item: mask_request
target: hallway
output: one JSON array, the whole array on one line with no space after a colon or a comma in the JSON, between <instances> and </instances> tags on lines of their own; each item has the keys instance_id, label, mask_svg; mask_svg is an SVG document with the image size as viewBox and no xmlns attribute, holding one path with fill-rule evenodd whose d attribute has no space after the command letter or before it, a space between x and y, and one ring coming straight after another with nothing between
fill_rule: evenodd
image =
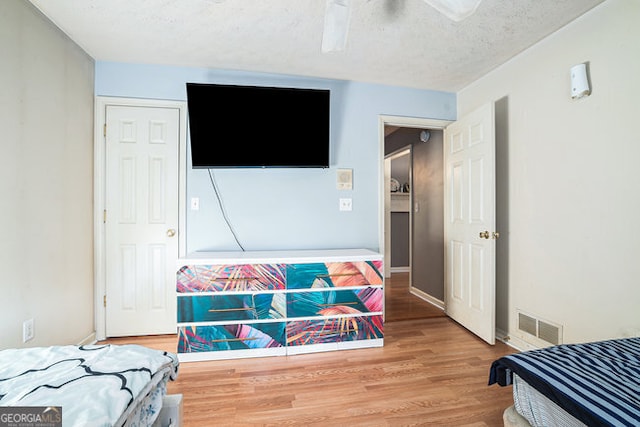
<instances>
[{"instance_id":1,"label":"hallway","mask_svg":"<svg viewBox=\"0 0 640 427\"><path fill-rule=\"evenodd\" d=\"M385 322L389 322L414 319L422 319L440 317L446 317L444 311L428 302L425 301L409 292L409 272L404 273L392 273L390 278L387 278L385 282Z\"/></svg>"}]
</instances>

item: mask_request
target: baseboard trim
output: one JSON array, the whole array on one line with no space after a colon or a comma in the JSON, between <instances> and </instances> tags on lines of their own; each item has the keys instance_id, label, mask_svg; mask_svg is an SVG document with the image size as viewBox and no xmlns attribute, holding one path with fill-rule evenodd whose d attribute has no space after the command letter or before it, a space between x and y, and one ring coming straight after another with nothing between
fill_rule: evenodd
<instances>
[{"instance_id":1,"label":"baseboard trim","mask_svg":"<svg viewBox=\"0 0 640 427\"><path fill-rule=\"evenodd\" d=\"M516 336L509 335L507 332L500 329L496 329L496 339L502 342L516 350L520 352L539 349L541 347L537 347L527 342Z\"/></svg>"},{"instance_id":2,"label":"baseboard trim","mask_svg":"<svg viewBox=\"0 0 640 427\"><path fill-rule=\"evenodd\" d=\"M78 345L89 345L94 344L97 342L96 337L96 333L95 331L79 342Z\"/></svg>"},{"instance_id":3,"label":"baseboard trim","mask_svg":"<svg viewBox=\"0 0 640 427\"><path fill-rule=\"evenodd\" d=\"M444 311L444 301L439 300L419 289L415 287L411 286L410 289L410 293L431 304L440 309Z\"/></svg>"},{"instance_id":4,"label":"baseboard trim","mask_svg":"<svg viewBox=\"0 0 640 427\"><path fill-rule=\"evenodd\" d=\"M397 273L410 272L410 267L408 266L404 267L400 266L402 267L390 267L390 272L393 273Z\"/></svg>"}]
</instances>

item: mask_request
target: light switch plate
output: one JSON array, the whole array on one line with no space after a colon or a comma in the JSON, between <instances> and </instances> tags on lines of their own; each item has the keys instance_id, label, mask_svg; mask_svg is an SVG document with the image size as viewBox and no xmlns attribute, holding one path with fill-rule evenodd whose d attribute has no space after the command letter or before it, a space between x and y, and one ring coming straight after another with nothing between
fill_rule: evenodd
<instances>
[{"instance_id":1,"label":"light switch plate","mask_svg":"<svg viewBox=\"0 0 640 427\"><path fill-rule=\"evenodd\" d=\"M191 210L195 211L199 210L199 198L195 197L192 197L191 200Z\"/></svg>"},{"instance_id":2,"label":"light switch plate","mask_svg":"<svg viewBox=\"0 0 640 427\"><path fill-rule=\"evenodd\" d=\"M342 211L352 211L352 199L350 198L340 198L339 201L339 210Z\"/></svg>"}]
</instances>

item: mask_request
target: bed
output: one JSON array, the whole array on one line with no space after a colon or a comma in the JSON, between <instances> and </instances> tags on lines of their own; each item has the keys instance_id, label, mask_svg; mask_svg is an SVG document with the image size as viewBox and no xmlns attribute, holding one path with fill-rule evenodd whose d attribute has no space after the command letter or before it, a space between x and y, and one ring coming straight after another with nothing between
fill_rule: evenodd
<instances>
[{"instance_id":1,"label":"bed","mask_svg":"<svg viewBox=\"0 0 640 427\"><path fill-rule=\"evenodd\" d=\"M59 346L0 350L0 407L61 407L62 426L151 426L160 412L168 381L177 378L179 363L175 354L135 345L87 345L83 346Z\"/></svg>"},{"instance_id":2,"label":"bed","mask_svg":"<svg viewBox=\"0 0 640 427\"><path fill-rule=\"evenodd\" d=\"M593 342L589 343L561 345L504 356L492 363L489 375L489 385L497 383L502 386L513 385L514 405L505 411L504 417L506 425L560 426L640 426L640 337Z\"/></svg>"}]
</instances>

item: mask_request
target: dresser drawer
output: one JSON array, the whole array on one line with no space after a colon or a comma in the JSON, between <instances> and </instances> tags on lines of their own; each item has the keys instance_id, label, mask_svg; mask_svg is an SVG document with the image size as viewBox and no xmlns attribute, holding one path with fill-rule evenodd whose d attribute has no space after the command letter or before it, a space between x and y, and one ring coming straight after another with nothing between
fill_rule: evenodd
<instances>
[{"instance_id":1,"label":"dresser drawer","mask_svg":"<svg viewBox=\"0 0 640 427\"><path fill-rule=\"evenodd\" d=\"M359 262L341 262L296 264L286 265L287 289L301 289L320 288L374 286L383 284L382 265L382 261L363 261Z\"/></svg>"},{"instance_id":2,"label":"dresser drawer","mask_svg":"<svg viewBox=\"0 0 640 427\"><path fill-rule=\"evenodd\" d=\"M188 353L233 350L260 349L282 347L286 345L285 322L270 322L272 323L240 324L193 326L178 326L178 353Z\"/></svg>"},{"instance_id":3,"label":"dresser drawer","mask_svg":"<svg viewBox=\"0 0 640 427\"><path fill-rule=\"evenodd\" d=\"M330 318L315 320L309 320L291 321L287 322L287 346L298 346L362 340L366 340L379 339L383 338L383 320L382 315L369 316Z\"/></svg>"},{"instance_id":4,"label":"dresser drawer","mask_svg":"<svg viewBox=\"0 0 640 427\"><path fill-rule=\"evenodd\" d=\"M179 295L177 299L177 317L178 323L198 322L260 320L285 318L285 295L281 293L247 294L231 294L220 295Z\"/></svg>"},{"instance_id":5,"label":"dresser drawer","mask_svg":"<svg viewBox=\"0 0 640 427\"><path fill-rule=\"evenodd\" d=\"M378 347L383 345L384 281L382 255L366 249L333 249L296 251L199 252L180 260L176 277L177 303L178 353L180 360L186 362L232 358L278 356L348 349Z\"/></svg>"},{"instance_id":6,"label":"dresser drawer","mask_svg":"<svg viewBox=\"0 0 640 427\"><path fill-rule=\"evenodd\" d=\"M245 292L280 290L285 289L285 266L281 264L247 264L245 265L190 265L184 266L178 270L176 289L178 293L205 292L232 291Z\"/></svg>"},{"instance_id":7,"label":"dresser drawer","mask_svg":"<svg viewBox=\"0 0 640 427\"><path fill-rule=\"evenodd\" d=\"M297 292L292 292L287 294L287 318L310 317L320 317L363 313L382 312L383 306L383 288L368 288L349 290L332 290Z\"/></svg>"}]
</instances>

